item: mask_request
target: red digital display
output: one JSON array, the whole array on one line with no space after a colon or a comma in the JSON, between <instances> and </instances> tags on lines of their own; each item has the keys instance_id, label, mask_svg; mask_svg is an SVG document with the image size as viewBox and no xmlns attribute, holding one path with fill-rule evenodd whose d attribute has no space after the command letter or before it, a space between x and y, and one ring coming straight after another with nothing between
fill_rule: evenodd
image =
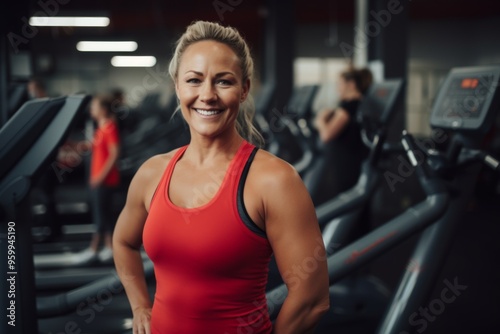
<instances>
[{"instance_id":1,"label":"red digital display","mask_svg":"<svg viewBox=\"0 0 500 334\"><path fill-rule=\"evenodd\" d=\"M464 78L461 83L461 88L468 89L473 89L477 87L479 82L478 83L478 79L474 78Z\"/></svg>"}]
</instances>

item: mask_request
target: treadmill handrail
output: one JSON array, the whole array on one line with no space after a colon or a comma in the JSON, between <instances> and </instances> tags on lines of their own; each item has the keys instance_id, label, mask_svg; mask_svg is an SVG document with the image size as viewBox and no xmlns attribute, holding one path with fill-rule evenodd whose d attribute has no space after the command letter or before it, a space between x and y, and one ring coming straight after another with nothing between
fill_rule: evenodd
<instances>
[{"instance_id":1,"label":"treadmill handrail","mask_svg":"<svg viewBox=\"0 0 500 334\"><path fill-rule=\"evenodd\" d=\"M395 247L417 232L437 221L445 212L448 207L449 201L449 195L446 193L437 193L427 197L424 201L408 209L403 213L359 239L353 242L327 258L328 272L330 285L345 277L367 263ZM268 308L271 319L275 319L279 312L288 292L286 285L283 284L266 294ZM316 259L320 261L323 259Z\"/></svg>"},{"instance_id":2,"label":"treadmill handrail","mask_svg":"<svg viewBox=\"0 0 500 334\"><path fill-rule=\"evenodd\" d=\"M113 271L113 273L93 282L67 292L52 296L37 298L37 313L38 317L43 318L52 317L66 314L74 311L81 303L86 301L89 296L95 296L103 290L113 293L114 292L108 290L122 291L123 286L116 271ZM149 259L143 262L145 276L150 277L154 275L154 267L152 262Z\"/></svg>"},{"instance_id":3,"label":"treadmill handrail","mask_svg":"<svg viewBox=\"0 0 500 334\"><path fill-rule=\"evenodd\" d=\"M299 126L293 121L289 119L285 118L281 120L288 129L299 146L303 154L302 155L299 161L295 162L293 165L299 174L302 174L306 169L310 167L314 159L314 154L312 148L308 145L307 140L304 136L302 131L301 131Z\"/></svg>"},{"instance_id":4,"label":"treadmill handrail","mask_svg":"<svg viewBox=\"0 0 500 334\"><path fill-rule=\"evenodd\" d=\"M30 148L27 154L24 154L8 172L0 178L0 206L3 206L5 210L12 210L14 205L23 199L29 189L31 180L33 176L41 171L40 166L47 162L49 156L45 156L45 143L40 142L40 138L46 139L50 137L50 142L62 142L63 137L70 131L67 129L62 133L58 133L54 135L45 129ZM80 113L90 100L90 96L86 95L71 95L65 97L65 101L61 109L49 124L48 129L57 127L61 124L66 124L68 115L72 117L76 114ZM70 112L75 108L75 104L78 109L75 113ZM28 185L21 188L22 184Z\"/></svg>"},{"instance_id":5,"label":"treadmill handrail","mask_svg":"<svg viewBox=\"0 0 500 334\"><path fill-rule=\"evenodd\" d=\"M364 205L377 187L380 176L378 170L366 162L362 166L362 171L358 180L358 181L354 187L340 194L334 198L321 205L316 209L316 213L320 227L326 224L334 218L338 217L344 214L357 209Z\"/></svg>"},{"instance_id":6,"label":"treadmill handrail","mask_svg":"<svg viewBox=\"0 0 500 334\"><path fill-rule=\"evenodd\" d=\"M0 130L0 136L2 144L0 151L0 160L2 163L0 166L0 178L4 177L29 149L33 144L38 136L43 132L45 126L50 123L57 113L58 108L47 109L47 107L54 107L64 102L65 97L61 97L52 99L46 98L28 101L21 107L19 111L14 114ZM38 104L39 110L33 110ZM46 112L40 112L41 109L46 109ZM31 136L25 136L28 132Z\"/></svg>"}]
</instances>

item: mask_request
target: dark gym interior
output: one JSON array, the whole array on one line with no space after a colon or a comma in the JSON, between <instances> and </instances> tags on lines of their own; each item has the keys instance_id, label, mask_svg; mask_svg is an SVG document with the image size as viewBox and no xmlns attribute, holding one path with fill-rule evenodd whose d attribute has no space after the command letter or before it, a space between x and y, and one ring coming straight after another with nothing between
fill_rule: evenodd
<instances>
[{"instance_id":1,"label":"dark gym interior","mask_svg":"<svg viewBox=\"0 0 500 334\"><path fill-rule=\"evenodd\" d=\"M178 102L168 68L177 40L191 21L206 20L237 28L249 45L256 65L251 89L256 111L254 122L266 141L262 147L296 167L312 197L328 254L331 306L314 333L499 333L500 270L498 266L500 227L500 59L500 2L483 0L303 0L129 1L107 0L20 0L2 3L0 26L0 230L1 333L82 334L133 333L131 308L111 258L83 260L77 257L87 248L95 229L91 210L93 198L88 186L94 125L89 113L92 97L104 92L121 95L115 111L122 143L116 164L122 180L109 200L109 211L115 222L124 205L132 177L147 159L190 143L189 129L176 109ZM358 109L358 121L367 153L356 181L344 190L336 183L333 162L354 153L339 149L331 160L321 145L314 121L324 109L339 106L338 77L348 66L370 69L373 80ZM284 286L275 262L271 260L267 293L271 320L280 307L274 297ZM94 26L44 24L57 17L81 17L105 19ZM131 50L84 51L84 41L102 42L101 47L120 41ZM155 294L155 278L152 263L142 251L150 296ZM140 56L145 63L119 63L122 56ZM10 302L15 300L15 325L9 324ZM29 87L35 80L44 94ZM241 328L241 333L251 333L251 329Z\"/></svg>"}]
</instances>

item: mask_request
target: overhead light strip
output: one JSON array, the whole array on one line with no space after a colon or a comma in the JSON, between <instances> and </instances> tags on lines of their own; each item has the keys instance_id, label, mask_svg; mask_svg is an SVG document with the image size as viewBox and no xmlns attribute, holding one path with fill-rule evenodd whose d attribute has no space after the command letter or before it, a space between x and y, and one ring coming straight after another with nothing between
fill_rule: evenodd
<instances>
[{"instance_id":1,"label":"overhead light strip","mask_svg":"<svg viewBox=\"0 0 500 334\"><path fill-rule=\"evenodd\" d=\"M132 52L137 50L138 44L134 41L79 41L76 46L77 50L83 52Z\"/></svg>"},{"instance_id":2,"label":"overhead light strip","mask_svg":"<svg viewBox=\"0 0 500 334\"><path fill-rule=\"evenodd\" d=\"M114 56L111 60L111 64L115 67L153 67L156 63L156 58L153 56Z\"/></svg>"},{"instance_id":3,"label":"overhead light strip","mask_svg":"<svg viewBox=\"0 0 500 334\"><path fill-rule=\"evenodd\" d=\"M61 17L39 16L34 16L29 19L29 24L32 26L62 27L105 27L109 25L110 21L108 17Z\"/></svg>"}]
</instances>

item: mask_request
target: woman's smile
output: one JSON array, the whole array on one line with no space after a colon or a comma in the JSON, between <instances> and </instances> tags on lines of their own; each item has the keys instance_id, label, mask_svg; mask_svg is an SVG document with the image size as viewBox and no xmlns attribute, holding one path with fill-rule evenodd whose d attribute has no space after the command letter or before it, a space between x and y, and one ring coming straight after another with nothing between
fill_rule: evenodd
<instances>
[{"instance_id":1,"label":"woman's smile","mask_svg":"<svg viewBox=\"0 0 500 334\"><path fill-rule=\"evenodd\" d=\"M197 114L201 117L206 119L210 119L217 118L224 110L225 109L213 108L193 108Z\"/></svg>"}]
</instances>

